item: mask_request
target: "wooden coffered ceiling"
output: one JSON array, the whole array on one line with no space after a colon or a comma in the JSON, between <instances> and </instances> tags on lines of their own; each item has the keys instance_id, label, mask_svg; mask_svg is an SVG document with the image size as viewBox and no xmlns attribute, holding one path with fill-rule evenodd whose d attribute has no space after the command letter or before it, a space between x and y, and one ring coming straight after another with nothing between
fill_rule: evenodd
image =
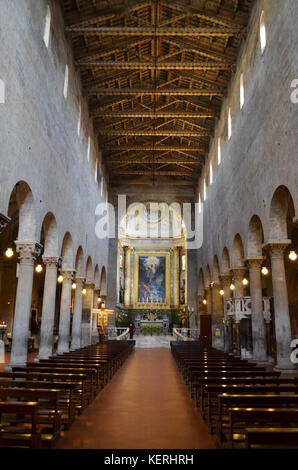
<instances>
[{"instance_id":1,"label":"wooden coffered ceiling","mask_svg":"<svg viewBox=\"0 0 298 470\"><path fill-rule=\"evenodd\" d=\"M240 42L245 36L249 16L254 0L110 0L106 1L90 0L63 0L65 29L72 41L76 66L80 70L84 91L88 98L90 111L111 184L171 184L195 186L202 170L209 144L231 74L234 70Z\"/></svg>"}]
</instances>

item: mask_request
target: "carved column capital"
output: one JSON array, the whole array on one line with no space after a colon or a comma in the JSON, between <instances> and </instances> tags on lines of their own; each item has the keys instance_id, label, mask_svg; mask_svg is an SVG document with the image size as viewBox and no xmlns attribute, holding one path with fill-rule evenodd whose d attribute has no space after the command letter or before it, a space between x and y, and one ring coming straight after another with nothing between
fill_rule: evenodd
<instances>
[{"instance_id":1,"label":"carved column capital","mask_svg":"<svg viewBox=\"0 0 298 470\"><path fill-rule=\"evenodd\" d=\"M221 273L219 277L221 283L223 287L229 287L231 283L232 279L232 275L229 273Z\"/></svg>"},{"instance_id":2,"label":"carved column capital","mask_svg":"<svg viewBox=\"0 0 298 470\"><path fill-rule=\"evenodd\" d=\"M29 264L33 266L36 259L41 253L42 247L43 246L36 242L27 242L15 241L16 249L17 253L19 254L19 258L20 264Z\"/></svg>"},{"instance_id":3,"label":"carved column capital","mask_svg":"<svg viewBox=\"0 0 298 470\"><path fill-rule=\"evenodd\" d=\"M52 267L57 267L61 265L62 259L60 257L56 257L42 256L43 263L47 266Z\"/></svg>"},{"instance_id":4,"label":"carved column capital","mask_svg":"<svg viewBox=\"0 0 298 470\"><path fill-rule=\"evenodd\" d=\"M63 280L66 281L72 281L73 279L73 277L76 271L74 270L68 269L64 269L66 270L61 270L61 275L63 276Z\"/></svg>"},{"instance_id":5,"label":"carved column capital","mask_svg":"<svg viewBox=\"0 0 298 470\"><path fill-rule=\"evenodd\" d=\"M283 257L285 249L291 244L291 240L285 239L287 240L278 240L270 241L262 247L266 250L269 251L271 258L275 258L278 259Z\"/></svg>"},{"instance_id":6,"label":"carved column capital","mask_svg":"<svg viewBox=\"0 0 298 470\"><path fill-rule=\"evenodd\" d=\"M264 258L263 256L258 256L254 257L251 257L246 259L247 264L250 271L253 270L260 270L263 262Z\"/></svg>"},{"instance_id":7,"label":"carved column capital","mask_svg":"<svg viewBox=\"0 0 298 470\"><path fill-rule=\"evenodd\" d=\"M91 282L85 282L85 288L87 289L94 290L95 284Z\"/></svg>"},{"instance_id":8,"label":"carved column capital","mask_svg":"<svg viewBox=\"0 0 298 470\"><path fill-rule=\"evenodd\" d=\"M10 218L5 215L1 213L0 214L0 234L2 233L7 226L8 224L11 220L11 218Z\"/></svg>"},{"instance_id":9,"label":"carved column capital","mask_svg":"<svg viewBox=\"0 0 298 470\"><path fill-rule=\"evenodd\" d=\"M77 286L77 288L83 288L84 282L85 282L85 278L81 277L75 277L75 282Z\"/></svg>"},{"instance_id":10,"label":"carved column capital","mask_svg":"<svg viewBox=\"0 0 298 470\"><path fill-rule=\"evenodd\" d=\"M244 267L233 267L231 270L231 272L235 280L240 280L242 279L245 272L246 272L247 268L243 266Z\"/></svg>"}]
</instances>

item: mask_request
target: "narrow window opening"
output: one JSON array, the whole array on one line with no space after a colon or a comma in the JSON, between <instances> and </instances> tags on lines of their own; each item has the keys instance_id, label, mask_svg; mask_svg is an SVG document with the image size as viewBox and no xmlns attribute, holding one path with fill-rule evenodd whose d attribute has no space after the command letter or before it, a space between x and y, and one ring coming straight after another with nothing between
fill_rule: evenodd
<instances>
[{"instance_id":1,"label":"narrow window opening","mask_svg":"<svg viewBox=\"0 0 298 470\"><path fill-rule=\"evenodd\" d=\"M221 161L221 142L219 137L218 139L218 165L220 165Z\"/></svg>"},{"instance_id":2,"label":"narrow window opening","mask_svg":"<svg viewBox=\"0 0 298 470\"><path fill-rule=\"evenodd\" d=\"M203 195L204 199L203 200L205 201L207 197L207 193L206 182L204 178L203 189Z\"/></svg>"},{"instance_id":3,"label":"narrow window opening","mask_svg":"<svg viewBox=\"0 0 298 470\"><path fill-rule=\"evenodd\" d=\"M232 121L231 112L231 108L229 108L228 115L228 137L229 141L232 135Z\"/></svg>"},{"instance_id":4,"label":"narrow window opening","mask_svg":"<svg viewBox=\"0 0 298 470\"><path fill-rule=\"evenodd\" d=\"M245 98L244 91L244 83L243 74L241 74L240 79L240 109L242 109L244 105Z\"/></svg>"},{"instance_id":5,"label":"narrow window opening","mask_svg":"<svg viewBox=\"0 0 298 470\"><path fill-rule=\"evenodd\" d=\"M43 39L45 44L48 49L49 46L50 37L51 25L51 10L49 6L47 6L46 20L45 24L44 35Z\"/></svg>"},{"instance_id":6,"label":"narrow window opening","mask_svg":"<svg viewBox=\"0 0 298 470\"><path fill-rule=\"evenodd\" d=\"M5 85L4 81L0 79L0 104L4 104L5 102Z\"/></svg>"},{"instance_id":7,"label":"narrow window opening","mask_svg":"<svg viewBox=\"0 0 298 470\"><path fill-rule=\"evenodd\" d=\"M267 41L266 33L265 18L264 11L262 11L260 21L260 36L261 52L263 53L265 49Z\"/></svg>"},{"instance_id":8,"label":"narrow window opening","mask_svg":"<svg viewBox=\"0 0 298 470\"><path fill-rule=\"evenodd\" d=\"M68 91L69 75L69 70L68 65L66 65L65 70L64 88L64 96L65 100L67 99Z\"/></svg>"}]
</instances>

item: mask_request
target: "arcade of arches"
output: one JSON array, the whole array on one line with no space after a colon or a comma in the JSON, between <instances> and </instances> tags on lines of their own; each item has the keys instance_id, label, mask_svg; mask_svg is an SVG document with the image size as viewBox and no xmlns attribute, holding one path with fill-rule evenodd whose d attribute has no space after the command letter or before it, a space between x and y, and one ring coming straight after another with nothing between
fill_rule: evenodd
<instances>
[{"instance_id":1,"label":"arcade of arches","mask_svg":"<svg viewBox=\"0 0 298 470\"><path fill-rule=\"evenodd\" d=\"M181 413L174 429L179 436L179 421L186 430L191 447L215 446L194 404L183 397L187 392L177 369L173 366L169 345L174 333L185 339L195 339L230 356L254 361L282 373L293 374L298 370L292 358L293 340L298 338L298 247L297 80L298 2L294 0L127 0L108 1L72 0L3 0L0 4L0 28L5 39L0 44L0 161L0 339L6 353L0 370L26 365L28 357L36 362L91 346L126 332L131 322L135 325L136 350L109 386L112 394L130 377L134 387L139 386L135 376L145 367L168 367L166 374L147 372L155 400L159 389L151 384L156 379L165 396L172 391ZM176 448L187 447L186 441L165 429L172 436L161 445ZM135 422L130 442L124 432L122 446L136 447L139 428ZM158 410L147 445L158 446L152 435L157 432L163 410ZM94 433L102 417L94 405ZM73 446L71 430L60 446ZM106 446L120 445L112 431ZM154 338L141 343L149 325ZM112 401L104 389L103 401L113 410ZM119 207L119 196L126 197L124 213ZM84 433L84 419L73 433ZM124 390L123 406L131 401ZM148 427L153 424L139 412ZM98 235L99 224L107 236ZM101 445L91 440L89 445Z\"/></svg>"}]
</instances>

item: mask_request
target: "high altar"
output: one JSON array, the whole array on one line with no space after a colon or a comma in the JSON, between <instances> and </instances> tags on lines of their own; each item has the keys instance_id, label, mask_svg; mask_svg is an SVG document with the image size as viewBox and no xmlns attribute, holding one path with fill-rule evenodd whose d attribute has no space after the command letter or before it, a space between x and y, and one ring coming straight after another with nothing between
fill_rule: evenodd
<instances>
[{"instance_id":1,"label":"high altar","mask_svg":"<svg viewBox=\"0 0 298 470\"><path fill-rule=\"evenodd\" d=\"M133 213L126 213L126 223L121 227L118 246L118 274L119 298L118 305L127 309L134 310L135 315L140 311L149 309L154 311L161 310L168 311L175 310L186 304L186 261L185 236L181 230L181 221L180 225L180 231L174 228L180 224L175 219L174 210L171 217L167 217L168 213L163 213L159 205L155 212L146 205L140 204L140 207L134 208ZM146 236L149 232L150 237Z\"/></svg>"}]
</instances>

